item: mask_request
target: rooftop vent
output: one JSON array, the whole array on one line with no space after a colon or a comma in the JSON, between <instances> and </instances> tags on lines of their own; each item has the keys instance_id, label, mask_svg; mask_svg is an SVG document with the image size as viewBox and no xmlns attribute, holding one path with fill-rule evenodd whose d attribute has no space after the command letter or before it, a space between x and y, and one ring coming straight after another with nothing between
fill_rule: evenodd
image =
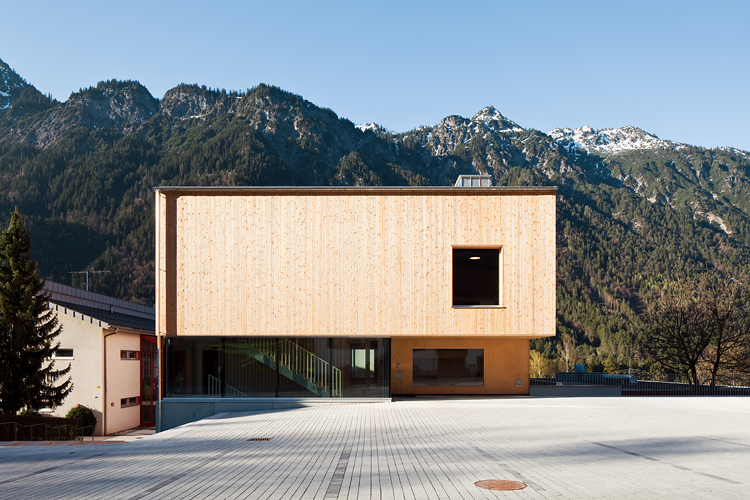
<instances>
[{"instance_id":1,"label":"rooftop vent","mask_svg":"<svg viewBox=\"0 0 750 500\"><path fill-rule=\"evenodd\" d=\"M491 177L488 175L459 175L455 184L454 183L454 187L491 187Z\"/></svg>"}]
</instances>

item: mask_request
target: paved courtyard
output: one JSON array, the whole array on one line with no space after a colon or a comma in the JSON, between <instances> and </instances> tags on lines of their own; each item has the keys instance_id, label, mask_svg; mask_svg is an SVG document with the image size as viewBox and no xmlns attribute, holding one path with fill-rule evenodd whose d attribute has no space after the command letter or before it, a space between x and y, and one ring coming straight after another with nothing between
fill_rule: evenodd
<instances>
[{"instance_id":1,"label":"paved courtyard","mask_svg":"<svg viewBox=\"0 0 750 500\"><path fill-rule=\"evenodd\" d=\"M0 447L0 499L317 499L466 499L483 498L682 499L687 498L750 499L750 398L581 398L541 399L540 398L416 399L386 403L302 408L280 411L223 414L128 443L75 446ZM525 490L496 492L477 488L473 483L486 478L526 482Z\"/></svg>"}]
</instances>

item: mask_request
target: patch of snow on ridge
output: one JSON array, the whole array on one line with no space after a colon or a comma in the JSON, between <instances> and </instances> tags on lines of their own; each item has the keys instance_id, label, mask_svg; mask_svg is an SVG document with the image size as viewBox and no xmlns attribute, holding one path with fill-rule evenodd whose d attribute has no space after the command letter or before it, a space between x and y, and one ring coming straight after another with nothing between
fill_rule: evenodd
<instances>
[{"instance_id":1,"label":"patch of snow on ridge","mask_svg":"<svg viewBox=\"0 0 750 500\"><path fill-rule=\"evenodd\" d=\"M7 101L4 105L0 100L0 110L4 110L9 108L11 107L10 100L10 94L9 92L5 92L0 90L0 99L4 100L7 99ZM0 83L4 83L5 82L0 82Z\"/></svg>"},{"instance_id":2,"label":"patch of snow on ridge","mask_svg":"<svg viewBox=\"0 0 750 500\"><path fill-rule=\"evenodd\" d=\"M671 141L663 140L652 134L648 133L637 127L628 126L616 129L594 129L588 126L584 126L576 129L565 128L563 129L557 128L546 134L562 145L566 143L574 145L578 149L593 153L608 154L616 154L621 152L633 150L654 149L683 146L682 144Z\"/></svg>"},{"instance_id":3,"label":"patch of snow on ridge","mask_svg":"<svg viewBox=\"0 0 750 500\"><path fill-rule=\"evenodd\" d=\"M721 228L725 234L732 234L732 231L729 230L727 226L724 222L722 218L713 214L712 212L708 212L704 215L709 221L710 222L716 222Z\"/></svg>"},{"instance_id":4,"label":"patch of snow on ridge","mask_svg":"<svg viewBox=\"0 0 750 500\"><path fill-rule=\"evenodd\" d=\"M376 133L379 132L387 132L387 129L375 123L369 122L371 123L367 123L354 126L363 132L370 130Z\"/></svg>"},{"instance_id":5,"label":"patch of snow on ridge","mask_svg":"<svg viewBox=\"0 0 750 500\"><path fill-rule=\"evenodd\" d=\"M721 147L717 149L720 149L726 151L731 154L735 154L746 157L746 158L750 158L750 152L742 150L732 147ZM715 157L713 154L711 159L715 161Z\"/></svg>"}]
</instances>

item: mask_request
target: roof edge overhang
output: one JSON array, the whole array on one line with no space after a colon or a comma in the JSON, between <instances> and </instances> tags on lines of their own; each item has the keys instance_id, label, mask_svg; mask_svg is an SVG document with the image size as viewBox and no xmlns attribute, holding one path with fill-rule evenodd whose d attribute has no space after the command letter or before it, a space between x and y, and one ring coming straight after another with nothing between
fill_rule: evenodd
<instances>
[{"instance_id":1,"label":"roof edge overhang","mask_svg":"<svg viewBox=\"0 0 750 500\"><path fill-rule=\"evenodd\" d=\"M144 330L130 327L120 326L113 323L109 323L106 329L103 326L103 330L107 333L122 333L144 335L156 337L155 331Z\"/></svg>"},{"instance_id":2,"label":"roof edge overhang","mask_svg":"<svg viewBox=\"0 0 750 500\"><path fill-rule=\"evenodd\" d=\"M141 329L121 324L119 318L111 319L103 319L107 310L98 310L94 307L86 306L82 304L72 304L67 302L50 299L48 304L53 304L66 310L70 310L83 316L89 317L99 322L101 327L105 330L113 330L118 329L123 332L138 333L155 336L155 330ZM131 317L135 320L150 320L150 318L145 318L139 315ZM90 310L81 309L85 307ZM81 308L74 307L81 306Z\"/></svg>"},{"instance_id":3,"label":"roof edge overhang","mask_svg":"<svg viewBox=\"0 0 750 500\"><path fill-rule=\"evenodd\" d=\"M400 195L439 195L444 196L459 195L484 196L521 195L556 195L558 186L514 186L492 187L377 187L373 186L327 187L312 186L308 187L274 186L255 187L249 186L155 186L154 191L180 195L307 195L325 196L330 195L358 195L362 196L383 195L395 196Z\"/></svg>"}]
</instances>

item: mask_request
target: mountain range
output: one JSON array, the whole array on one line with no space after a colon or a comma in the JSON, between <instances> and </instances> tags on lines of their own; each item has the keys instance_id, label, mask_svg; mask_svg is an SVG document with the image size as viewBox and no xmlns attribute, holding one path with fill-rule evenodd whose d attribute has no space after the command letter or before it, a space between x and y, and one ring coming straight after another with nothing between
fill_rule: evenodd
<instances>
[{"instance_id":1,"label":"mountain range","mask_svg":"<svg viewBox=\"0 0 750 500\"><path fill-rule=\"evenodd\" d=\"M89 278L92 290L147 304L153 304L153 186L163 185L452 185L458 174L489 173L495 185L558 185L558 332L573 336L590 368L597 368L608 355L623 363L629 354L629 339L640 327L640 314L655 286L708 268L735 271L749 267L750 244L750 153L732 148L711 149L665 140L632 126L614 129L560 128L546 132L522 127L489 105L470 118L448 116L435 125L398 133L374 124L355 124L290 92L264 84L240 92L180 83L158 100L139 82L109 80L74 93L63 103L44 95L0 60L0 210L6 215L17 206L26 218L41 273L52 280L84 287L83 270L96 270ZM535 348L553 357L555 341L538 341Z\"/></svg>"}]
</instances>

